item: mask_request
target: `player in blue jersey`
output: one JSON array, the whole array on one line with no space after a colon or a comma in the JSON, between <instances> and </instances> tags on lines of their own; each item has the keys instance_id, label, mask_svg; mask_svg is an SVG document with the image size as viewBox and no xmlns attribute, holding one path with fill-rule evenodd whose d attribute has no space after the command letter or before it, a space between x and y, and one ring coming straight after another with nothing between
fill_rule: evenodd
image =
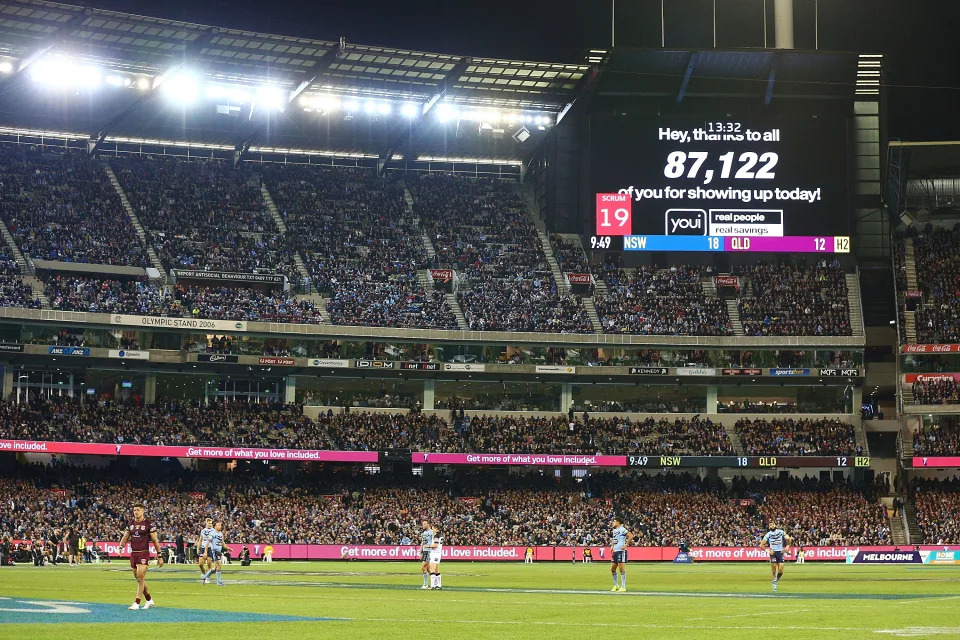
<instances>
[{"instance_id":1,"label":"player in blue jersey","mask_svg":"<svg viewBox=\"0 0 960 640\"><path fill-rule=\"evenodd\" d=\"M203 553L210 535L214 532L214 523L212 518L206 518L205 525L201 530L197 539L196 548L197 560L200 572L203 575L213 566L209 559L204 557Z\"/></svg>"},{"instance_id":2,"label":"player in blue jersey","mask_svg":"<svg viewBox=\"0 0 960 640\"><path fill-rule=\"evenodd\" d=\"M215 571L217 580L217 586L224 586L221 573L221 559L224 548L229 549L224 543L223 523L218 521L215 525L213 533L210 536L206 544L203 555L212 561L213 567L205 573L202 580L202 584L206 584L211 574Z\"/></svg>"},{"instance_id":3,"label":"player in blue jersey","mask_svg":"<svg viewBox=\"0 0 960 640\"><path fill-rule=\"evenodd\" d=\"M613 518L612 543L611 547L612 555L611 573L614 587L610 590L614 592L627 591L626 582L626 570L625 566L628 560L627 555L627 545L633 541L633 535L622 525L622 521L618 518ZM620 576L620 583L618 584L617 572L619 568Z\"/></svg>"},{"instance_id":4,"label":"player in blue jersey","mask_svg":"<svg viewBox=\"0 0 960 640\"><path fill-rule=\"evenodd\" d=\"M789 546L793 539L781 529L772 520L768 524L768 531L763 537L760 545L762 549L766 549L769 553L771 565L772 589L775 593L778 589L778 581L783 576L784 562L784 553L789 550Z\"/></svg>"},{"instance_id":5,"label":"player in blue jersey","mask_svg":"<svg viewBox=\"0 0 960 640\"><path fill-rule=\"evenodd\" d=\"M421 569L423 581L422 589L426 590L431 588L430 584L431 574L429 570L430 564L430 552L434 542L434 533L428 521L424 520L422 523L423 527L423 531L420 536L421 562Z\"/></svg>"}]
</instances>

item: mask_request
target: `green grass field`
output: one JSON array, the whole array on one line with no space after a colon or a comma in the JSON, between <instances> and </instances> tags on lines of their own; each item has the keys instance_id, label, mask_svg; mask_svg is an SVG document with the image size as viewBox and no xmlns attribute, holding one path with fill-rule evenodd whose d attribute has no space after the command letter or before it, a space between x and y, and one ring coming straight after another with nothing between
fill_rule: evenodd
<instances>
[{"instance_id":1,"label":"green grass field","mask_svg":"<svg viewBox=\"0 0 960 640\"><path fill-rule=\"evenodd\" d=\"M225 587L201 586L196 568L182 566L151 568L147 580L158 606L148 611L128 612L136 584L126 564L37 568L24 566L0 570L0 638L78 640L106 638L254 638L263 640L302 638L437 638L444 640L491 638L590 638L595 637L693 639L732 638L738 639L877 638L919 637L960 638L960 567L900 566L855 566L839 564L789 565L777 594L772 593L766 564L629 564L628 593L609 593L612 585L607 564L444 563L444 591L422 591L418 563L316 562L224 567ZM277 615L338 620L277 621Z\"/></svg>"}]
</instances>

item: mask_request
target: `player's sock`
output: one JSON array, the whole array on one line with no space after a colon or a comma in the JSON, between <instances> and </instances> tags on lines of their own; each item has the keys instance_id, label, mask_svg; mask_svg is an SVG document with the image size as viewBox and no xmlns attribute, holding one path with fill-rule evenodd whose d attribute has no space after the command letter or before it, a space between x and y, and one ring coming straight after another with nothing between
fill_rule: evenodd
<instances>
[{"instance_id":1,"label":"player's sock","mask_svg":"<svg viewBox=\"0 0 960 640\"><path fill-rule=\"evenodd\" d=\"M215 569L214 568L210 568L203 576L206 580L207 579L214 573Z\"/></svg>"},{"instance_id":2,"label":"player's sock","mask_svg":"<svg viewBox=\"0 0 960 640\"><path fill-rule=\"evenodd\" d=\"M782 578L783 574L782 572L778 572L777 575L777 581Z\"/></svg>"},{"instance_id":3,"label":"player's sock","mask_svg":"<svg viewBox=\"0 0 960 640\"><path fill-rule=\"evenodd\" d=\"M626 574L622 573L620 577L621 577L621 589L626 589Z\"/></svg>"},{"instance_id":4,"label":"player's sock","mask_svg":"<svg viewBox=\"0 0 960 640\"><path fill-rule=\"evenodd\" d=\"M135 599L135 603L139 605L141 602L141 597L140 599L139 597Z\"/></svg>"},{"instance_id":5,"label":"player's sock","mask_svg":"<svg viewBox=\"0 0 960 640\"><path fill-rule=\"evenodd\" d=\"M217 581L218 583L222 583L221 571L220 570L216 570L216 575Z\"/></svg>"},{"instance_id":6,"label":"player's sock","mask_svg":"<svg viewBox=\"0 0 960 640\"><path fill-rule=\"evenodd\" d=\"M618 586L618 580L617 575L615 572L611 574L612 576L614 586Z\"/></svg>"},{"instance_id":7,"label":"player's sock","mask_svg":"<svg viewBox=\"0 0 960 640\"><path fill-rule=\"evenodd\" d=\"M428 583L428 573L423 573L423 585L424 587L429 586Z\"/></svg>"},{"instance_id":8,"label":"player's sock","mask_svg":"<svg viewBox=\"0 0 960 640\"><path fill-rule=\"evenodd\" d=\"M442 574L438 573L437 576L437 585L438 587L442 587Z\"/></svg>"},{"instance_id":9,"label":"player's sock","mask_svg":"<svg viewBox=\"0 0 960 640\"><path fill-rule=\"evenodd\" d=\"M148 601L152 600L148 590L144 588L143 596L146 601Z\"/></svg>"}]
</instances>

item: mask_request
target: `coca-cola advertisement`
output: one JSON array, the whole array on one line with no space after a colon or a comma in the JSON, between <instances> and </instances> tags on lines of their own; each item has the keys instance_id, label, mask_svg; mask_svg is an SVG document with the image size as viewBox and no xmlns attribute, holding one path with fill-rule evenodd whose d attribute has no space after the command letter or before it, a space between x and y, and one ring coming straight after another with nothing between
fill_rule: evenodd
<instances>
[{"instance_id":1,"label":"coca-cola advertisement","mask_svg":"<svg viewBox=\"0 0 960 640\"><path fill-rule=\"evenodd\" d=\"M571 285L590 285L592 282L592 278L591 274L573 273L567 273L566 275Z\"/></svg>"},{"instance_id":2,"label":"coca-cola advertisement","mask_svg":"<svg viewBox=\"0 0 960 640\"><path fill-rule=\"evenodd\" d=\"M729 275L716 275L715 278L715 283L717 287L726 287L739 288L739 280L737 276Z\"/></svg>"}]
</instances>

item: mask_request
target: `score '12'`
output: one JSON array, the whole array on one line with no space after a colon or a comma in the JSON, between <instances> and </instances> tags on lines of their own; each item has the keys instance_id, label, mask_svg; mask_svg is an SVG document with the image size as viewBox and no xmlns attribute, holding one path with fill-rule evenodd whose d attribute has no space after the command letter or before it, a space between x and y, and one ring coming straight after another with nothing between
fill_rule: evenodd
<instances>
[{"instance_id":1,"label":"score '12'","mask_svg":"<svg viewBox=\"0 0 960 640\"><path fill-rule=\"evenodd\" d=\"M596 198L596 236L623 236L632 234L632 200L628 194L612 193L597 193Z\"/></svg>"}]
</instances>

